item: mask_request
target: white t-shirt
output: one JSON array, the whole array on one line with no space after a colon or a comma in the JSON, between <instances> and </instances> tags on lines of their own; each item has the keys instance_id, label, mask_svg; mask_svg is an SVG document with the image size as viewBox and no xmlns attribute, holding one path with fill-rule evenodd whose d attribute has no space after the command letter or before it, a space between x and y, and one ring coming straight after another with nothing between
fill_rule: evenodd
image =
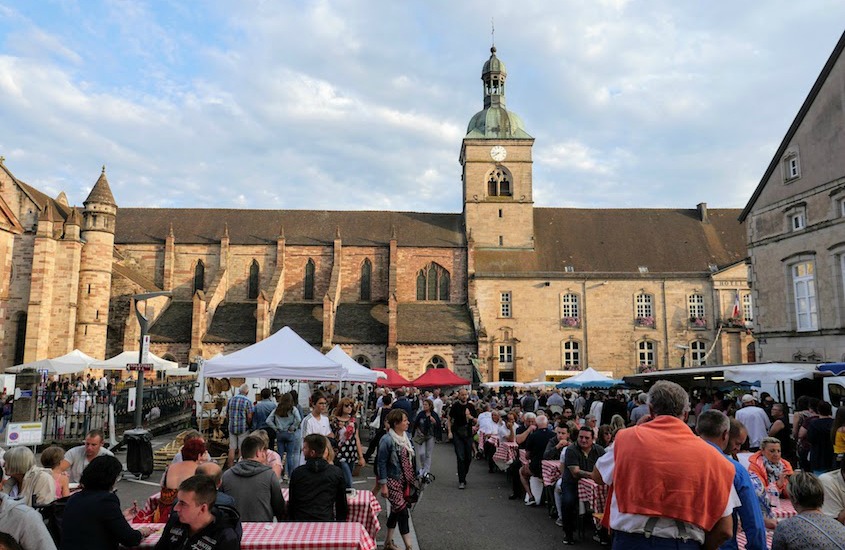
<instances>
[{"instance_id":1,"label":"white t-shirt","mask_svg":"<svg viewBox=\"0 0 845 550\"><path fill-rule=\"evenodd\" d=\"M631 533L644 533L646 524L650 518L645 515L620 513L615 493L611 496L610 515L610 527L615 530ZM652 534L657 537L673 539L681 538L676 520L667 518L659 518L654 526ZM597 460L595 467L599 472L603 481L607 484L612 484L615 465L614 451L610 450ZM733 483L730 484L730 493L726 508L720 516L723 517L731 515L734 509L742 505ZM687 534L691 539L703 545L705 537L705 531L696 525L684 522Z\"/></svg>"},{"instance_id":2,"label":"white t-shirt","mask_svg":"<svg viewBox=\"0 0 845 550\"><path fill-rule=\"evenodd\" d=\"M76 392L73 397L72 412L75 414L85 414L87 405L89 398L88 393L84 390Z\"/></svg>"},{"instance_id":3,"label":"white t-shirt","mask_svg":"<svg viewBox=\"0 0 845 550\"><path fill-rule=\"evenodd\" d=\"M305 417L302 423L302 438L310 434L317 433L326 436L332 433L328 415L322 415L319 420L318 420L310 414Z\"/></svg>"},{"instance_id":4,"label":"white t-shirt","mask_svg":"<svg viewBox=\"0 0 845 550\"><path fill-rule=\"evenodd\" d=\"M842 475L840 470L836 470L820 475L819 480L823 486L824 494L824 503L822 509L823 514L836 518L845 508L845 480Z\"/></svg>"},{"instance_id":5,"label":"white t-shirt","mask_svg":"<svg viewBox=\"0 0 845 550\"><path fill-rule=\"evenodd\" d=\"M736 412L735 417L739 421L744 425L748 433L749 446L752 448L759 448L762 439L767 437L769 428L771 427L771 422L763 409L756 406L746 406Z\"/></svg>"},{"instance_id":6,"label":"white t-shirt","mask_svg":"<svg viewBox=\"0 0 845 550\"><path fill-rule=\"evenodd\" d=\"M434 411L438 416L442 418L443 400L438 397L439 398L435 398L432 400L434 407Z\"/></svg>"},{"instance_id":7,"label":"white t-shirt","mask_svg":"<svg viewBox=\"0 0 845 550\"><path fill-rule=\"evenodd\" d=\"M79 483L83 470L87 467L90 462L85 455L85 446L81 445L68 450L65 454L64 459L68 461L71 465L68 471L69 481L73 483ZM102 455L114 456L112 452L102 446L97 456L104 456Z\"/></svg>"}]
</instances>

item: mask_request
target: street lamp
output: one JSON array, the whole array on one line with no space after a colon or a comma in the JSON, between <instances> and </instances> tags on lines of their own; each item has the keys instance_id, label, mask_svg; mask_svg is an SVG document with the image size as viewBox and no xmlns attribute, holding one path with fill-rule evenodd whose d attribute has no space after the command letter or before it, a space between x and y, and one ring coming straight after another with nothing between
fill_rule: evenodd
<instances>
[{"instance_id":1,"label":"street lamp","mask_svg":"<svg viewBox=\"0 0 845 550\"><path fill-rule=\"evenodd\" d=\"M147 360L144 343L149 323L148 319L142 314L139 308L139 303L156 297L165 296L171 296L171 291L158 291L133 295L135 312L141 328L140 337L139 364L144 364ZM136 388L135 430L143 430L143 385L144 381L143 370L139 370L137 375Z\"/></svg>"}]
</instances>

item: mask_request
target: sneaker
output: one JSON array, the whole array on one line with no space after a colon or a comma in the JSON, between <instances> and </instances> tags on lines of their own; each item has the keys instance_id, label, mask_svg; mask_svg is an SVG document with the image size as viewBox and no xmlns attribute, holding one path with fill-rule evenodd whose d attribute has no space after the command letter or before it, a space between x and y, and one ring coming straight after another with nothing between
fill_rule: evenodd
<instances>
[{"instance_id":1,"label":"sneaker","mask_svg":"<svg viewBox=\"0 0 845 550\"><path fill-rule=\"evenodd\" d=\"M462 490L466 488L466 483L462 483L464 482L460 483L459 484L458 488Z\"/></svg>"},{"instance_id":2,"label":"sneaker","mask_svg":"<svg viewBox=\"0 0 845 550\"><path fill-rule=\"evenodd\" d=\"M529 500L525 502L525 505L528 506L535 506L536 504L536 502L534 498L530 498Z\"/></svg>"},{"instance_id":3,"label":"sneaker","mask_svg":"<svg viewBox=\"0 0 845 550\"><path fill-rule=\"evenodd\" d=\"M574 545L575 543L573 536L569 535L565 535L563 540L563 544L566 545Z\"/></svg>"},{"instance_id":4,"label":"sneaker","mask_svg":"<svg viewBox=\"0 0 845 550\"><path fill-rule=\"evenodd\" d=\"M561 527L563 526L563 522L562 518L558 518L560 517L556 518L555 523L557 526Z\"/></svg>"},{"instance_id":5,"label":"sneaker","mask_svg":"<svg viewBox=\"0 0 845 550\"><path fill-rule=\"evenodd\" d=\"M532 496L530 494L526 493L524 497L524 503L527 505L529 502L534 500Z\"/></svg>"}]
</instances>

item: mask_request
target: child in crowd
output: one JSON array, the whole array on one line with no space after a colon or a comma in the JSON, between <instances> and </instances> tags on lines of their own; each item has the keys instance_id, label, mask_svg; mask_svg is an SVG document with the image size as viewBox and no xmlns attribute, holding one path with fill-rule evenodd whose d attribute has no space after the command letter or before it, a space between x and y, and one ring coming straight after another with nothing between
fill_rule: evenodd
<instances>
[{"instance_id":1,"label":"child in crowd","mask_svg":"<svg viewBox=\"0 0 845 550\"><path fill-rule=\"evenodd\" d=\"M69 478L65 472L61 470L60 466L65 454L64 450L61 447L53 445L44 450L41 455L40 460L43 467L50 470L55 483L56 498L66 497L70 495Z\"/></svg>"}]
</instances>

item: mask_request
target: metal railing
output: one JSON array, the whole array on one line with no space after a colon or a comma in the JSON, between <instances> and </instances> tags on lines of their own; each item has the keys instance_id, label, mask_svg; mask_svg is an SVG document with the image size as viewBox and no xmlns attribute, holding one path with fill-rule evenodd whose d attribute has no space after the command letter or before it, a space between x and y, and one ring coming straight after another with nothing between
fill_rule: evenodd
<instances>
[{"instance_id":1,"label":"metal railing","mask_svg":"<svg viewBox=\"0 0 845 550\"><path fill-rule=\"evenodd\" d=\"M129 386L118 389L109 394L95 391L89 394L84 404L75 398L76 390L50 391L48 387L43 386L38 389L38 399L36 419L42 422L45 443L54 442L59 444L83 440L87 432L92 429L101 429L108 434L109 430L109 405L114 404L114 426L118 439L123 431L134 427L134 412L128 410L129 400ZM144 423L153 429L156 425L189 420L194 404L194 395L195 381L158 383L144 386L143 412Z\"/></svg>"}]
</instances>

